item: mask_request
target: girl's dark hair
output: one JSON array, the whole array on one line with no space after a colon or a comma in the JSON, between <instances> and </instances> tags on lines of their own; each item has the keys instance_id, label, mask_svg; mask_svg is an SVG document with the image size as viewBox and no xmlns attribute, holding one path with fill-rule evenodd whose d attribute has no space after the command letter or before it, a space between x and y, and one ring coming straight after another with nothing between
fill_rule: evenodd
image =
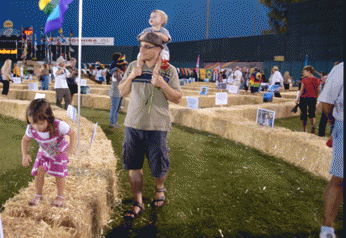
<instances>
[{"instance_id":1,"label":"girl's dark hair","mask_svg":"<svg viewBox=\"0 0 346 238\"><path fill-rule=\"evenodd\" d=\"M48 123L48 130L50 134L50 136L56 135L56 131L54 126L55 118L53 112L49 103L46 99L34 99L29 105L27 109L26 114L27 123L30 124L28 117L32 117L34 123L35 123L40 120L46 120Z\"/></svg>"}]
</instances>

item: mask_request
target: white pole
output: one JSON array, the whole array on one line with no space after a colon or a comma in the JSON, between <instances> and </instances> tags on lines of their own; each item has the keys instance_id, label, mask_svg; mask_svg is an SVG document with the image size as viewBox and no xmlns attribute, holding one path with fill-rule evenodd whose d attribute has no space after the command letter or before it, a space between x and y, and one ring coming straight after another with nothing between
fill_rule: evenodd
<instances>
[{"instance_id":1,"label":"white pole","mask_svg":"<svg viewBox=\"0 0 346 238\"><path fill-rule=\"evenodd\" d=\"M3 230L1 218L1 213L0 215L0 238L4 238Z\"/></svg>"},{"instance_id":2,"label":"white pole","mask_svg":"<svg viewBox=\"0 0 346 238\"><path fill-rule=\"evenodd\" d=\"M81 58L82 50L81 42L82 34L82 13L83 13L82 9L83 5L82 7L83 0L79 0L79 34L78 39L79 37L78 50L78 151L78 157L80 154L80 113L81 95L81 62L82 56Z\"/></svg>"}]
</instances>

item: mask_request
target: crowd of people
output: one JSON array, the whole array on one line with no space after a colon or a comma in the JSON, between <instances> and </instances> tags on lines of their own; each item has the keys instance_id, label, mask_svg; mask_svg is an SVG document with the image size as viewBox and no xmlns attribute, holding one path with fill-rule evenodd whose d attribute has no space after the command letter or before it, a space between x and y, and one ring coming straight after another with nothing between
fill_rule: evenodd
<instances>
[{"instance_id":1,"label":"crowd of people","mask_svg":"<svg viewBox=\"0 0 346 238\"><path fill-rule=\"evenodd\" d=\"M168 189L164 186L170 167L169 149L167 145L167 133L172 128L168 101L179 103L183 95L180 85L178 72L169 62L169 52L167 44L171 39L168 31L164 27L168 19L167 15L163 11L156 10L151 13L149 21L150 27L143 30L138 36L140 47L138 58L128 65L121 53L115 52L112 56L112 65L102 65L98 62L88 66L84 64L83 71L86 75L99 83L105 82L111 84L109 94L111 98L110 127L118 128L118 114L122 97L129 95L129 103L125 121L125 136L123 146L123 168L129 172L129 180L135 200L132 209L125 212L124 219L133 220L146 210L142 197L143 183L143 165L145 155L148 160L151 172L156 182L155 189L156 193L152 205L159 210L166 202L165 193ZM296 101L301 110L301 119L304 131L307 131L307 114L310 119L312 127L311 132L315 134L315 112L318 100L322 105L324 118L322 124L329 122L332 127L333 133L331 138L333 149L333 159L330 172L333 176L326 189L324 200L323 216L323 224L320 237L334 237L333 221L341 204L343 195L343 63L335 65L329 75L321 73L321 78L314 77L315 70L311 65L303 68L299 94ZM36 192L29 204L37 207L43 199L42 194L45 172L55 176L58 193L51 205L59 207L63 206L65 183L64 179L67 175L68 156L75 153L75 136L73 131L67 123L56 119L48 101L44 99L35 99L30 104L26 113L28 124L22 142L23 166L28 166L31 159L28 153L28 146L31 139L39 141L40 147L31 173L35 178ZM59 57L54 65L43 64L37 76L41 79L41 90L48 90L50 80L54 81L54 88L56 92L56 104L60 107L64 98L66 110L76 92L76 60L72 59L68 63L63 57ZM233 70L220 72L219 80L246 90L250 89L251 93L255 94L259 92L263 83L284 87L287 92L293 79L287 71L283 77L277 66L272 67L270 78L265 77L263 70L255 68L244 71L237 66ZM3 87L3 95L8 95L9 82L13 80L11 73L11 60L7 60L1 70ZM16 64L13 69L13 76L20 76L20 70ZM70 144L65 140L64 135L70 136Z\"/></svg>"}]
</instances>

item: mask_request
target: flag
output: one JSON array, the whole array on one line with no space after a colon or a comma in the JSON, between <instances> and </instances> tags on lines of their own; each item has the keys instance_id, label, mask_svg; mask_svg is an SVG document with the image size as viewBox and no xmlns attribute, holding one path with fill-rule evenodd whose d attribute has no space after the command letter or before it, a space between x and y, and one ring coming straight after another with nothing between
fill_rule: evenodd
<instances>
[{"instance_id":1,"label":"flag","mask_svg":"<svg viewBox=\"0 0 346 238\"><path fill-rule=\"evenodd\" d=\"M304 67L308 65L308 55L306 55L305 63Z\"/></svg>"},{"instance_id":2,"label":"flag","mask_svg":"<svg viewBox=\"0 0 346 238\"><path fill-rule=\"evenodd\" d=\"M45 27L45 33L47 33L60 28L62 27L63 22L65 14L68 9L68 4L69 4L74 0L60 0L58 5L55 6L53 10L50 14L47 20ZM47 5L50 3L54 1L54 2L57 0L52 0L51 2L47 3ZM43 2L48 2L46 1L45 1Z\"/></svg>"},{"instance_id":3,"label":"flag","mask_svg":"<svg viewBox=\"0 0 346 238\"><path fill-rule=\"evenodd\" d=\"M196 69L197 78L199 78L199 69L200 59L200 55L198 55L196 66L196 67L195 71Z\"/></svg>"}]
</instances>

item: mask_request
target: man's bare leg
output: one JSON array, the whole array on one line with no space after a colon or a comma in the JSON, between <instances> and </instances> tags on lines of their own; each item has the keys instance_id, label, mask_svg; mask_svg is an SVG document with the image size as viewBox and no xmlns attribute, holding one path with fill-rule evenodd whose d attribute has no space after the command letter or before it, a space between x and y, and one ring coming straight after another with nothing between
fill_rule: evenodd
<instances>
[{"instance_id":1,"label":"man's bare leg","mask_svg":"<svg viewBox=\"0 0 346 238\"><path fill-rule=\"evenodd\" d=\"M160 189L164 188L164 184L166 180L167 176L167 174L161 178L155 178L156 182L156 189ZM156 192L156 194L155 198L163 197L165 196L164 192ZM159 207L163 205L165 203L162 201L158 201L160 202L155 202L155 206Z\"/></svg>"},{"instance_id":2,"label":"man's bare leg","mask_svg":"<svg viewBox=\"0 0 346 238\"><path fill-rule=\"evenodd\" d=\"M323 226L332 227L335 217L336 217L340 207L343 200L343 178L340 178L333 176L332 177L326 188L324 196L323 218Z\"/></svg>"},{"instance_id":3,"label":"man's bare leg","mask_svg":"<svg viewBox=\"0 0 346 238\"><path fill-rule=\"evenodd\" d=\"M140 170L129 170L129 175L131 187L133 192L135 201L136 201L141 204L143 204L142 198L143 180L143 173L142 169L138 169ZM137 213L140 211L140 208L136 206L133 209L134 212ZM133 215L132 216L133 218Z\"/></svg>"}]
</instances>

